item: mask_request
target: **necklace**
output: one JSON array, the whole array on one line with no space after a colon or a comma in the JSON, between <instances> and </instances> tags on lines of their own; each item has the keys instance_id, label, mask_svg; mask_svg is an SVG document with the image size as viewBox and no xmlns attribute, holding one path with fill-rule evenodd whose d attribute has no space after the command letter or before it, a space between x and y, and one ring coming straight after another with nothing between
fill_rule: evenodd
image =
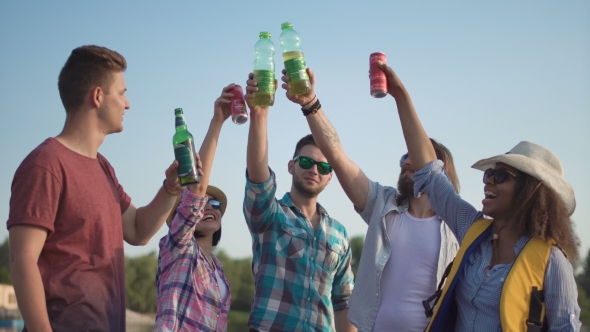
<instances>
[{"instance_id":1,"label":"necklace","mask_svg":"<svg viewBox=\"0 0 590 332\"><path fill-rule=\"evenodd\" d=\"M499 260L499 252L498 245L499 233L506 227L507 223L506 223L496 231L496 226L497 225L493 224L493 237L492 244L493 250L492 257L489 267L488 265L488 269L490 269L497 264L498 264Z\"/></svg>"}]
</instances>

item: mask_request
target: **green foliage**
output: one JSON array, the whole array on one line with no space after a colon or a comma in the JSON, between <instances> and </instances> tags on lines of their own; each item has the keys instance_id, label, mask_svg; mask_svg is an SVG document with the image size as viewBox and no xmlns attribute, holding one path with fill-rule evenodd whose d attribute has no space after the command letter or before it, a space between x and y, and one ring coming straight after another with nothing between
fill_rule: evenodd
<instances>
[{"instance_id":1,"label":"green foliage","mask_svg":"<svg viewBox=\"0 0 590 332\"><path fill-rule=\"evenodd\" d=\"M578 283L578 303L581 309L580 320L581 321L583 326L589 326L590 324L590 298L587 294L581 287Z\"/></svg>"},{"instance_id":2,"label":"green foliage","mask_svg":"<svg viewBox=\"0 0 590 332\"><path fill-rule=\"evenodd\" d=\"M155 251L146 255L134 257L133 258L125 257L125 268L126 290L127 308L142 313L151 313L156 312L157 307L155 281L157 270L157 257Z\"/></svg>"},{"instance_id":3,"label":"green foliage","mask_svg":"<svg viewBox=\"0 0 590 332\"><path fill-rule=\"evenodd\" d=\"M576 278L578 289L578 303L580 307L581 311L580 319L583 326L590 326L590 249L583 263L582 264L582 269L581 273L576 276Z\"/></svg>"},{"instance_id":4,"label":"green foliage","mask_svg":"<svg viewBox=\"0 0 590 332\"><path fill-rule=\"evenodd\" d=\"M582 272L576 277L577 281L580 288L584 290L586 294L590 295L590 249L587 254L585 259L582 264Z\"/></svg>"},{"instance_id":5,"label":"green foliage","mask_svg":"<svg viewBox=\"0 0 590 332\"><path fill-rule=\"evenodd\" d=\"M12 281L9 268L9 241L8 236L1 245L0 243L0 284L8 284L12 285Z\"/></svg>"},{"instance_id":6,"label":"green foliage","mask_svg":"<svg viewBox=\"0 0 590 332\"><path fill-rule=\"evenodd\" d=\"M350 241L352 249L352 258L351 267L356 278L358 267L360 260L362 251L364 244L364 236L355 236L350 239Z\"/></svg>"},{"instance_id":7,"label":"green foliage","mask_svg":"<svg viewBox=\"0 0 590 332\"><path fill-rule=\"evenodd\" d=\"M228 327L227 332L240 332L249 330L247 324L249 316L249 311L241 311L232 309L228 316Z\"/></svg>"}]
</instances>

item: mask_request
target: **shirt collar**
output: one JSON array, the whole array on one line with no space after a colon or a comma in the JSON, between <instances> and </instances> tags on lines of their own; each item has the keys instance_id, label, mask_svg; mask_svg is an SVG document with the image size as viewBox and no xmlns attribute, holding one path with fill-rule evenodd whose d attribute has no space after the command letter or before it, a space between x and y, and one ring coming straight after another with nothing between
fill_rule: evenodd
<instances>
[{"instance_id":1,"label":"shirt collar","mask_svg":"<svg viewBox=\"0 0 590 332\"><path fill-rule=\"evenodd\" d=\"M280 204L289 208L295 208L299 210L301 210L299 208L295 206L291 198L290 199L290 194L288 191L287 194L286 192L280 201L279 199ZM329 217L329 216L326 210L322 207L320 203L319 202L315 204L317 204L318 210L320 214L323 217Z\"/></svg>"}]
</instances>

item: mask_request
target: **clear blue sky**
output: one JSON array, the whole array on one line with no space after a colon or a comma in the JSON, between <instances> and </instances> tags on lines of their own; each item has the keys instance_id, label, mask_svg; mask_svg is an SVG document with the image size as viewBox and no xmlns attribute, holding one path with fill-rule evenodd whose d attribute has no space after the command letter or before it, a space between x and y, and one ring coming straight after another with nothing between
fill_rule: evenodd
<instances>
[{"instance_id":1,"label":"clear blue sky","mask_svg":"<svg viewBox=\"0 0 590 332\"><path fill-rule=\"evenodd\" d=\"M369 96L368 55L377 51L386 52L389 62L408 88L428 134L448 146L454 154L462 186L462 197L480 209L483 196L482 173L469 167L479 159L506 152L523 139L544 145L558 155L564 166L566 179L573 185L578 203L574 216L584 255L590 246L590 1L428 1L414 2L385 0L381 1L300 1L296 2L248 1L0 1L0 218L8 219L11 180L20 162L37 144L61 131L65 117L57 89L57 75L73 48L87 44L98 44L118 51L128 59L126 78L131 109L125 114L124 132L108 136L99 151L111 161L119 179L137 207L148 203L161 185L165 170L174 158L171 140L174 130L173 108L183 107L191 131L200 145L213 113L213 103L224 86L232 82L244 84L253 62L253 47L260 31L270 31L277 50L281 23L291 21L300 34L308 65L317 73L317 93L328 116L336 128L348 154L371 179L394 186L400 169L397 162L405 147L393 98L374 99ZM242 213L248 125L238 126L228 121L223 129L210 183L224 189L229 199L220 247L236 258L251 255L250 239ZM287 100L280 89L269 119L269 164L277 173L280 196L292 186L287 164L297 140L310 132L298 107ZM334 178L318 201L346 226L351 236L365 234L366 227ZM158 241L168 229L165 225L145 247L125 247L127 256L157 251ZM275 59L278 70L283 68L279 51ZM6 228L1 227L0 241L8 235Z\"/></svg>"}]
</instances>

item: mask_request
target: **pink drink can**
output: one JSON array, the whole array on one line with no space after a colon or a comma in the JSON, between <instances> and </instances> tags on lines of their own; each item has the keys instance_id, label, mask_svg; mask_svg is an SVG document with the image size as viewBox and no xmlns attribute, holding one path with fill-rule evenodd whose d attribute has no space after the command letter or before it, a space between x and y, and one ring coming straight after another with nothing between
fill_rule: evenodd
<instances>
[{"instance_id":1,"label":"pink drink can","mask_svg":"<svg viewBox=\"0 0 590 332\"><path fill-rule=\"evenodd\" d=\"M248 118L248 114L247 114L245 102L243 94L243 90L241 86L236 84L230 92L234 95L230 100L231 111L232 121L236 124L243 124L247 122Z\"/></svg>"},{"instance_id":2,"label":"pink drink can","mask_svg":"<svg viewBox=\"0 0 590 332\"><path fill-rule=\"evenodd\" d=\"M372 97L377 98L384 98L387 94L387 78L385 72L379 67L378 62L380 60L384 63L386 63L386 57L385 53L377 52L370 55L370 93Z\"/></svg>"}]
</instances>

